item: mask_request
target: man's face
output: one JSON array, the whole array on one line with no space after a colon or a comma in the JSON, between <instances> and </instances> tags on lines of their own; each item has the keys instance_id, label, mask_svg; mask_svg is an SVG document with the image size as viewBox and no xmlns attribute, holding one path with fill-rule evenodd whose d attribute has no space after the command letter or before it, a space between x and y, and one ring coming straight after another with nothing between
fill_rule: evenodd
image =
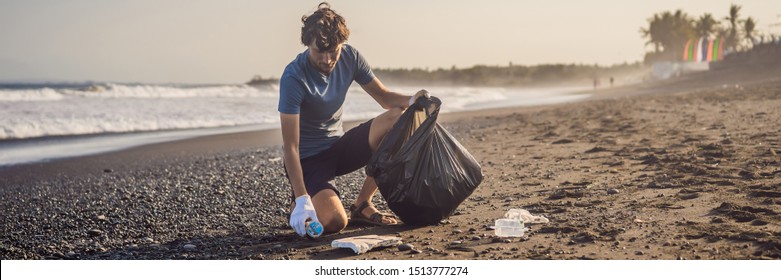
<instances>
[{"instance_id":1,"label":"man's face","mask_svg":"<svg viewBox=\"0 0 781 280\"><path fill-rule=\"evenodd\" d=\"M312 42L309 46L309 59L311 64L320 72L324 74L329 74L333 71L338 60L342 49L343 43L338 44L336 47L330 50L322 51L318 48L316 43Z\"/></svg>"}]
</instances>

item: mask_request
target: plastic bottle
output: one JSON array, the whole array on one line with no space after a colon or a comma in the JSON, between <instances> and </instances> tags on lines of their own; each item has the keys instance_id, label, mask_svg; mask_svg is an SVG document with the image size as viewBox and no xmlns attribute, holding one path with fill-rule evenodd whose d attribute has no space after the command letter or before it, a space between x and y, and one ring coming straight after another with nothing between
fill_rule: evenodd
<instances>
[{"instance_id":1,"label":"plastic bottle","mask_svg":"<svg viewBox=\"0 0 781 280\"><path fill-rule=\"evenodd\" d=\"M506 219L498 219L495 221L495 225L494 229L497 236L502 237L522 237L526 230L523 221L519 219Z\"/></svg>"},{"instance_id":2,"label":"plastic bottle","mask_svg":"<svg viewBox=\"0 0 781 280\"><path fill-rule=\"evenodd\" d=\"M305 225L307 237L314 239L322 235L324 230L322 224L316 221L312 221L311 219L307 219L305 223Z\"/></svg>"}]
</instances>

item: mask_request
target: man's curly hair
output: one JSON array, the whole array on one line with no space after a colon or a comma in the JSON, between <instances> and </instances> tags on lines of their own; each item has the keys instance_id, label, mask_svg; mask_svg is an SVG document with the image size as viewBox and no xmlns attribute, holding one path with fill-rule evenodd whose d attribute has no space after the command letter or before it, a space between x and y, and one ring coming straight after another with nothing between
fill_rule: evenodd
<instances>
[{"instance_id":1,"label":"man's curly hair","mask_svg":"<svg viewBox=\"0 0 781 280\"><path fill-rule=\"evenodd\" d=\"M345 23L345 19L330 8L330 4L323 2L318 5L318 9L311 15L302 17L303 26L301 30L301 41L303 45L308 46L314 41L317 47L322 51L327 51L331 50L340 44L348 40L350 32Z\"/></svg>"}]
</instances>

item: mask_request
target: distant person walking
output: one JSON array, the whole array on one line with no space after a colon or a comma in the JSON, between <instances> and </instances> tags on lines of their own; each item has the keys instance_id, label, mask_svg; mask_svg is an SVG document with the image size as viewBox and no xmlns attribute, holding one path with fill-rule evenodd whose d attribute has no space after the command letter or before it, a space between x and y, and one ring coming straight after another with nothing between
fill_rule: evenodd
<instances>
[{"instance_id":1,"label":"distant person walking","mask_svg":"<svg viewBox=\"0 0 781 280\"><path fill-rule=\"evenodd\" d=\"M613 87L614 81L614 77L611 76L609 80L610 84L610 87Z\"/></svg>"},{"instance_id":2,"label":"distant person walking","mask_svg":"<svg viewBox=\"0 0 781 280\"><path fill-rule=\"evenodd\" d=\"M327 234L340 231L348 224L348 218L340 198L339 191L333 183L336 176L344 175L365 166L385 136L405 109L420 97L429 97L424 89L412 96L394 92L385 87L373 73L370 66L356 48L346 43L350 34L344 18L331 9L329 3L323 2L312 15L302 17L301 43L308 48L300 53L285 69L280 80L280 96L278 108L284 147L284 166L287 177L292 187L293 198L290 225L301 237L305 235L305 221L310 220L319 221ZM378 116L346 132L343 131L342 120L343 106L348 89L354 80L386 111ZM370 201L378 187L372 177L366 177L358 196L349 208L351 220L376 225L390 225L398 222L390 215L380 213Z\"/></svg>"}]
</instances>

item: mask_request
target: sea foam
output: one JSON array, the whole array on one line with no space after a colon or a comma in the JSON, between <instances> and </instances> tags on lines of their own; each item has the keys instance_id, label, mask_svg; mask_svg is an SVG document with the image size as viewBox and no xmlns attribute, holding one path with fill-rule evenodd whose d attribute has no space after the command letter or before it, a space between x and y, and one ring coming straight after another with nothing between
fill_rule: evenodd
<instances>
[{"instance_id":1,"label":"sea foam","mask_svg":"<svg viewBox=\"0 0 781 280\"><path fill-rule=\"evenodd\" d=\"M277 110L279 90L277 86L216 85L210 86L122 84L109 83L84 86L60 88L44 86L37 88L0 89L0 139L21 139L38 137L136 132L279 124L279 114ZM443 100L442 112L453 112L501 107L534 105L565 102L582 98L586 95L570 95L585 88L542 88L538 89L489 87L428 87L427 91ZM358 86L349 89L345 104L343 119L347 121L368 119L378 115L384 111L379 104ZM421 88L399 87L393 90L405 94L413 94Z\"/></svg>"}]
</instances>

